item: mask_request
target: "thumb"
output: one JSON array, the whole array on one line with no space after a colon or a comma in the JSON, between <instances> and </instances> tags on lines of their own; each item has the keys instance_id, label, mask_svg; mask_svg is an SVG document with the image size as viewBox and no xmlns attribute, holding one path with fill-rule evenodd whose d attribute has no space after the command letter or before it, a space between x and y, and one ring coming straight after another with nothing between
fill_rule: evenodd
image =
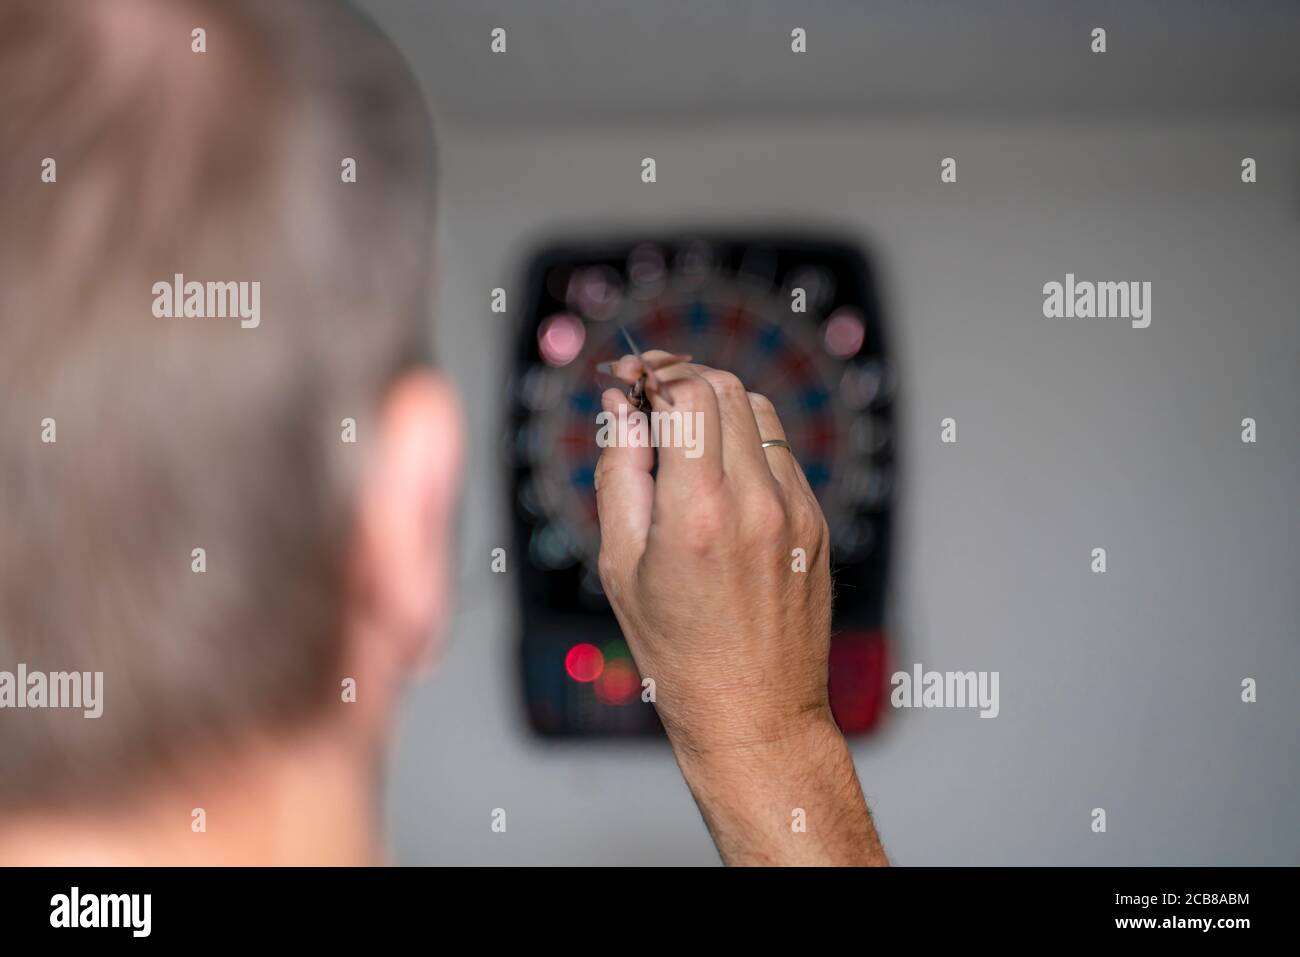
<instances>
[{"instance_id":1,"label":"thumb","mask_svg":"<svg viewBox=\"0 0 1300 957\"><path fill-rule=\"evenodd\" d=\"M653 467L654 451L648 443L634 446L628 441L633 417L637 414L621 391L609 388L602 395L602 426L597 438L604 446L595 471L595 483L601 535L600 564L603 578L608 571L620 576L626 576L643 555L649 529L654 493Z\"/></svg>"}]
</instances>

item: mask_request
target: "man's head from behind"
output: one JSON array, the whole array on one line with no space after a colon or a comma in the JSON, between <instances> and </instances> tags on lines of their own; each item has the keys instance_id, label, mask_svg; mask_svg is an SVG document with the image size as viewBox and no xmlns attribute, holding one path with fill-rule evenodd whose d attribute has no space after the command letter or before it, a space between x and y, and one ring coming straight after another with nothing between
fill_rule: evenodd
<instances>
[{"instance_id":1,"label":"man's head from behind","mask_svg":"<svg viewBox=\"0 0 1300 957\"><path fill-rule=\"evenodd\" d=\"M0 673L103 673L102 717L52 707L0 708L0 808L99 800L241 742L325 726L378 751L402 675L418 664L444 606L446 548L459 448L457 409L447 386L425 370L432 222L431 141L422 101L396 51L356 15L317 0L126 0L89 4L64 0L7 0L0 16L0 439Z\"/></svg>"}]
</instances>

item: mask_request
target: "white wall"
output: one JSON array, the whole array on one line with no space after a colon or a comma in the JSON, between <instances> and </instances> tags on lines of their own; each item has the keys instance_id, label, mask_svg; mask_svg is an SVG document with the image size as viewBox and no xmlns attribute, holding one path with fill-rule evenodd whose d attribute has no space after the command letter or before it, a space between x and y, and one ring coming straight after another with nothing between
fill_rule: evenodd
<instances>
[{"instance_id":1,"label":"white wall","mask_svg":"<svg viewBox=\"0 0 1300 957\"><path fill-rule=\"evenodd\" d=\"M514 583L488 573L489 549L508 544L508 501L499 439L513 327L487 309L489 289L502 284L520 308L523 254L543 239L611 228L672 232L688 226L824 226L860 238L877 257L901 384L898 426L903 483L892 614L900 665L1001 672L1001 716L989 721L965 711L894 712L884 733L853 748L886 847L900 864L1300 864L1296 811L1300 596L1300 398L1296 279L1300 256L1300 129L1280 120L1000 122L987 115L975 120L770 122L739 126L663 122L592 127L441 130L442 251L439 268L438 350L465 397L472 447L462 540L460 605L439 673L412 696L402 723L389 804L396 855L404 863L716 863L715 853L663 743L543 745L527 736L515 674ZM1153 282L1153 323L1143 331L1116 323L1044 320L1041 287L1069 271L1083 278ZM1260 183L1241 185L1237 171L1242 155L1259 159ZM950 415L959 421L958 445L940 446L938 420ZM639 159L656 156L660 182L640 184ZM958 158L958 184L939 184L941 157ZM1109 573L1089 573L1089 550L1108 548ZM1260 443L1243 446L1238 422L1256 417ZM1260 702L1242 704L1238 682L1258 678ZM1109 833L1091 834L1089 810L1106 807ZM494 807L508 810L507 834L488 829Z\"/></svg>"}]
</instances>

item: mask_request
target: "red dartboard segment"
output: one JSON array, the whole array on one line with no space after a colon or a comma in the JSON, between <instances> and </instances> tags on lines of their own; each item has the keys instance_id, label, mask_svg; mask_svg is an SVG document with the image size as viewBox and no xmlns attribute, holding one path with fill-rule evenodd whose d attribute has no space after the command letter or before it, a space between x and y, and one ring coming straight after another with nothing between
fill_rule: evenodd
<instances>
[{"instance_id":1,"label":"red dartboard segment","mask_svg":"<svg viewBox=\"0 0 1300 957\"><path fill-rule=\"evenodd\" d=\"M787 349L783 354L781 365L781 370L787 377L798 380L803 380L809 378L812 372L810 357L805 353Z\"/></svg>"},{"instance_id":2,"label":"red dartboard segment","mask_svg":"<svg viewBox=\"0 0 1300 957\"><path fill-rule=\"evenodd\" d=\"M808 433L808 443L811 453L819 458L829 458L833 453L839 442L841 433L829 419L823 418L815 423L814 427Z\"/></svg>"},{"instance_id":3,"label":"red dartboard segment","mask_svg":"<svg viewBox=\"0 0 1300 957\"><path fill-rule=\"evenodd\" d=\"M657 344L674 340L679 329L680 324L673 310L668 308L659 307L654 310L644 327L645 342L656 344L642 348L664 348Z\"/></svg>"},{"instance_id":4,"label":"red dartboard segment","mask_svg":"<svg viewBox=\"0 0 1300 957\"><path fill-rule=\"evenodd\" d=\"M559 439L567 455L574 461L583 461L591 458L595 442L592 424L579 420L571 420Z\"/></svg>"}]
</instances>

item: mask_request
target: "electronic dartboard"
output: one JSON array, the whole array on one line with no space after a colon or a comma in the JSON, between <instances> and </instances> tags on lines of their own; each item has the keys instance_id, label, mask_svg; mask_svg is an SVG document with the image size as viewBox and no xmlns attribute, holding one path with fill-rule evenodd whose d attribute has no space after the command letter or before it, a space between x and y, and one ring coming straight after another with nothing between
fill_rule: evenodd
<instances>
[{"instance_id":1,"label":"electronic dartboard","mask_svg":"<svg viewBox=\"0 0 1300 957\"><path fill-rule=\"evenodd\" d=\"M548 249L533 260L527 278L527 317L519 341L507 440L512 472L513 530L523 631L520 652L527 713L535 731L550 736L654 734L661 729L596 573L599 533L594 486L600 393L614 383L595 368L628 352L624 328L642 349L663 349L738 374L748 389L772 399L789 441L825 513L831 536L835 600L829 683L833 712L844 733L865 733L877 724L885 697L886 644L882 624L895 473L890 410L895 389L869 264L855 248L835 243L769 238L751 240L693 238Z\"/></svg>"}]
</instances>

